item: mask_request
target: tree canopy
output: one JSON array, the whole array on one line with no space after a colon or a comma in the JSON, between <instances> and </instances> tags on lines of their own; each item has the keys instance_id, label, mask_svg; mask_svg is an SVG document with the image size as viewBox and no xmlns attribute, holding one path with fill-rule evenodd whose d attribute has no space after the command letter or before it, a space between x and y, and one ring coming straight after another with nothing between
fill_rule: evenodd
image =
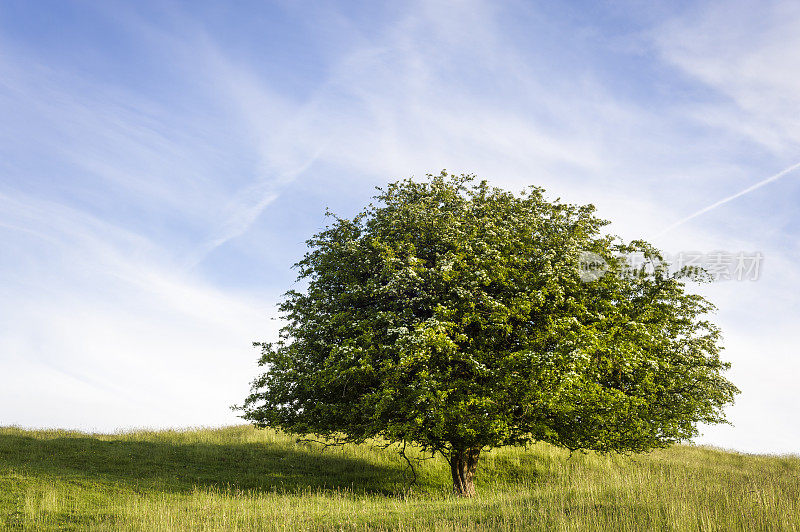
<instances>
[{"instance_id":1,"label":"tree canopy","mask_svg":"<svg viewBox=\"0 0 800 532\"><path fill-rule=\"evenodd\" d=\"M373 438L416 445L431 453L441 453L450 464L456 494L473 495L473 475L482 450L542 440L572 450L642 452L696 436L698 423L725 423L723 409L738 391L722 374L730 366L720 360L720 330L707 319L714 305L686 289L685 280L698 272L671 272L661 262L660 252L644 241L625 242L602 231L607 222L595 216L593 205L578 206L546 199L542 188L530 187L518 194L491 187L484 181L443 173L420 182L404 179L379 190L374 202L352 219L333 216L330 225L307 241L309 251L295 266L305 289L287 291L280 307L286 321L277 342L256 344L262 348L259 364L265 368L242 407L245 420L299 434L315 434L342 442L361 442ZM606 270L588 278L580 262L586 253L601 260ZM635 253L645 258L648 268L631 268L624 258Z\"/></svg>"}]
</instances>

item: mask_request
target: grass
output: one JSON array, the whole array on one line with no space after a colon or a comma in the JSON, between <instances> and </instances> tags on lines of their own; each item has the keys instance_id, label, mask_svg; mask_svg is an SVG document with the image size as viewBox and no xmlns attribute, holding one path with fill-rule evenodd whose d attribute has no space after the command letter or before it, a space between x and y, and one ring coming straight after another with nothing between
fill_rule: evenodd
<instances>
[{"instance_id":1,"label":"grass","mask_svg":"<svg viewBox=\"0 0 800 532\"><path fill-rule=\"evenodd\" d=\"M493 451L482 456L477 478L478 497L461 501L450 494L449 471L441 458L423 462L418 485L409 490L404 462L395 452L367 445L323 449L318 444L298 443L294 438L277 432L238 426L219 429L123 433L106 435L0 428L0 529L188 530L365 530L800 530L800 458L745 455L692 446L679 446L638 456L573 454L545 444Z\"/></svg>"}]
</instances>

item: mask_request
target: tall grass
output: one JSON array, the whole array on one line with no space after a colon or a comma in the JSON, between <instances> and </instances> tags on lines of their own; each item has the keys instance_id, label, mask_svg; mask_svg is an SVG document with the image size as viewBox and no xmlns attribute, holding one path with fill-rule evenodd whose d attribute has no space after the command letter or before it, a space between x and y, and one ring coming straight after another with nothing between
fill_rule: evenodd
<instances>
[{"instance_id":1,"label":"tall grass","mask_svg":"<svg viewBox=\"0 0 800 532\"><path fill-rule=\"evenodd\" d=\"M27 431L14 428L0 429L0 529L191 530L522 530L797 530L800 526L800 458L753 456L685 445L638 456L572 454L543 443L523 448L495 450L482 456L477 479L478 497L467 501L451 496L449 470L441 458L425 461L419 470L418 485L409 489L405 462L395 452L368 445L326 449L277 432L240 426L210 430L136 432L102 435L57 431Z\"/></svg>"}]
</instances>

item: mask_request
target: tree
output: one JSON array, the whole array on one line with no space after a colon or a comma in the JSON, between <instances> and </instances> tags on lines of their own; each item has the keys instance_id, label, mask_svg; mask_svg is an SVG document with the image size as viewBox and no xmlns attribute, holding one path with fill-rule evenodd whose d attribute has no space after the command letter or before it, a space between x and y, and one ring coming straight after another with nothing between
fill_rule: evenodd
<instances>
[{"instance_id":1,"label":"tree","mask_svg":"<svg viewBox=\"0 0 800 532\"><path fill-rule=\"evenodd\" d=\"M455 494L471 497L475 492L473 480L481 452L490 448L544 441L573 450L641 452L696 436L698 423L725 423L722 409L739 391L721 375L730 365L719 360L719 330L704 317L714 309L703 297L686 292L684 278L697 278L698 272L669 273L656 249L641 240L626 244L600 231L607 222L595 217L593 205L578 206L546 200L542 188L531 187L516 195L468 177L443 173L421 182L402 180L379 190L374 202L352 219L333 217L331 224L307 241L309 250L296 265L307 288L287 291L280 308L287 320L277 343L258 343L262 350L259 364L265 368L242 407L243 417L262 427L273 426L295 434L315 434L340 443L380 438L401 445L414 444L449 461ZM606 267L604 275L587 275L580 263L588 255ZM651 267L627 268L625 257L637 253Z\"/></svg>"}]
</instances>

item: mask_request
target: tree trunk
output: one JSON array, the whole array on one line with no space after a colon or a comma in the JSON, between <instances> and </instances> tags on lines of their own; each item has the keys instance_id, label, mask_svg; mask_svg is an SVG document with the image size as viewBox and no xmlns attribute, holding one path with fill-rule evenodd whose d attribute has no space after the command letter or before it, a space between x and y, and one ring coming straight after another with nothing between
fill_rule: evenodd
<instances>
[{"instance_id":1,"label":"tree trunk","mask_svg":"<svg viewBox=\"0 0 800 532\"><path fill-rule=\"evenodd\" d=\"M453 482L453 490L455 495L463 497L471 497L476 494L473 480L480 453L480 449L468 449L466 450L453 451L450 457L450 463Z\"/></svg>"}]
</instances>

